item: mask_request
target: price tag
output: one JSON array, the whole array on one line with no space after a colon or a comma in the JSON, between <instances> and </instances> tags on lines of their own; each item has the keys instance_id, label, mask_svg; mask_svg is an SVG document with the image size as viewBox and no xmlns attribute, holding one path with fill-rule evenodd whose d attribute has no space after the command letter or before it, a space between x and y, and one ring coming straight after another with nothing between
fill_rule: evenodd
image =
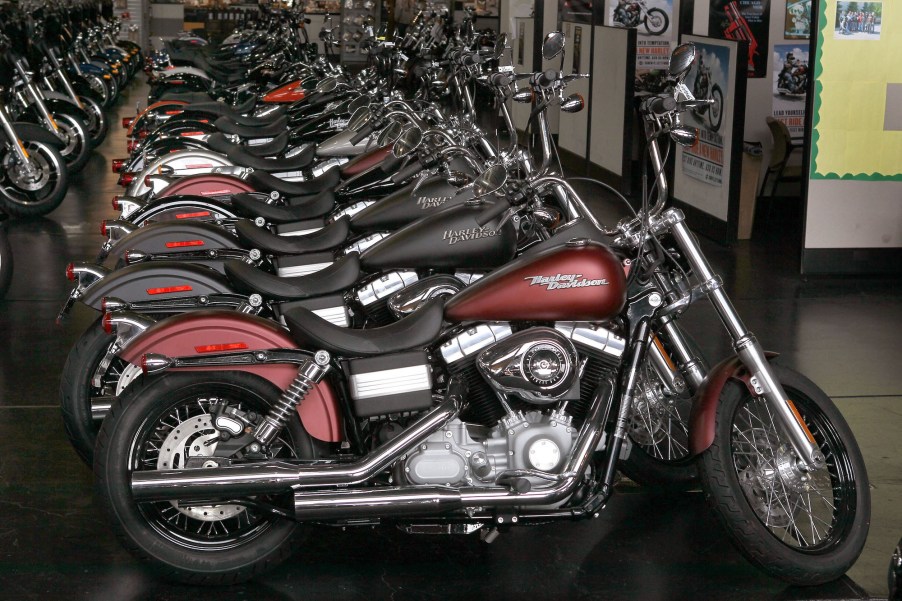
<instances>
[{"instance_id":1,"label":"price tag","mask_svg":"<svg viewBox=\"0 0 902 601\"><path fill-rule=\"evenodd\" d=\"M497 69L499 73L505 73L514 72L514 67L512 66L501 66Z\"/></svg>"}]
</instances>

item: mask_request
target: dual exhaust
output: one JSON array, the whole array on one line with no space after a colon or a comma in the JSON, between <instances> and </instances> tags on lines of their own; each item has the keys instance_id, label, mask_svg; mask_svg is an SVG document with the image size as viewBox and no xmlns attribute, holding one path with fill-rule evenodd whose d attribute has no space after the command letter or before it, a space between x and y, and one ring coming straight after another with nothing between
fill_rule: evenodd
<instances>
[{"instance_id":1,"label":"dual exhaust","mask_svg":"<svg viewBox=\"0 0 902 601\"><path fill-rule=\"evenodd\" d=\"M614 387L609 385L601 387L566 465L553 486L522 492L498 486L456 488L447 486L385 487L346 490L304 491L310 487L346 487L363 483L382 472L404 454L412 452L434 432L458 414L458 400L452 395L411 425L399 435L357 462L345 464L330 463L301 465L277 461L244 466L166 471L135 472L132 476L132 495L136 502L177 500L181 502L209 502L214 499L229 499L294 490L294 518L298 520L319 520L351 518L380 518L437 515L469 507L548 506L565 500L573 494L586 471L589 461L601 438Z\"/></svg>"}]
</instances>

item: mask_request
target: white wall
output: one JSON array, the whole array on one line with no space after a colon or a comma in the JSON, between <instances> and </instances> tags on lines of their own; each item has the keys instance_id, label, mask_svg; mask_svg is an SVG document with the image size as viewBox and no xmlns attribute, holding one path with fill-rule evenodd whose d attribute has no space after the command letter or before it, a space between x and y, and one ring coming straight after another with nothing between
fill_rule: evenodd
<instances>
[{"instance_id":1,"label":"white wall","mask_svg":"<svg viewBox=\"0 0 902 601\"><path fill-rule=\"evenodd\" d=\"M884 182L841 180L814 180L809 181L808 208L804 248L891 248L902 247L902 182Z\"/></svg>"}]
</instances>

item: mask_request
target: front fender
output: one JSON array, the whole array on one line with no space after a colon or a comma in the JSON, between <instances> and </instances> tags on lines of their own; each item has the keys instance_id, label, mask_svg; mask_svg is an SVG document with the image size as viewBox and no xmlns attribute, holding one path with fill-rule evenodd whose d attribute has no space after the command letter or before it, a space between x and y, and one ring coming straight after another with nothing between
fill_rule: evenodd
<instances>
[{"instance_id":1,"label":"front fender","mask_svg":"<svg viewBox=\"0 0 902 601\"><path fill-rule=\"evenodd\" d=\"M47 98L45 103L52 114L62 113L78 117L83 123L87 123L89 120L87 113L81 108L76 105L70 100L63 100L55 98Z\"/></svg>"},{"instance_id":2,"label":"front fender","mask_svg":"<svg viewBox=\"0 0 902 601\"><path fill-rule=\"evenodd\" d=\"M32 123L20 122L14 123L14 129L20 140L25 140L43 143L55 148L60 149L65 148L65 143L59 138L52 133L40 126Z\"/></svg>"},{"instance_id":3,"label":"front fender","mask_svg":"<svg viewBox=\"0 0 902 601\"><path fill-rule=\"evenodd\" d=\"M198 350L206 346L242 343L250 350L262 350L280 348L297 348L286 329L267 319L230 311L210 310L179 315L160 321L132 340L120 354L122 359L139 366L142 358L147 353L157 353L172 357L197 356L203 354ZM306 431L315 438L329 442L340 442L341 430L339 406L334 392L328 381L324 380L311 390L297 409ZM283 390L287 389L297 374L297 367L292 365L268 364L233 367L229 369L249 372L264 378Z\"/></svg>"},{"instance_id":4,"label":"front fender","mask_svg":"<svg viewBox=\"0 0 902 601\"><path fill-rule=\"evenodd\" d=\"M738 356L734 355L725 359L710 369L707 376L693 397L689 423L689 446L691 455L696 456L705 451L713 442L715 435L715 426L716 414L722 392L727 383L731 380L736 380L746 385L751 393L756 394L749 381L750 376ZM765 356L769 361L779 355L773 352L765 352Z\"/></svg>"},{"instance_id":5,"label":"front fender","mask_svg":"<svg viewBox=\"0 0 902 601\"><path fill-rule=\"evenodd\" d=\"M215 270L205 266L185 262L169 261L158 261L125 266L112 272L85 289L81 302L99 311L104 297L114 297L129 302L150 301L228 293L235 293L226 277Z\"/></svg>"}]
</instances>

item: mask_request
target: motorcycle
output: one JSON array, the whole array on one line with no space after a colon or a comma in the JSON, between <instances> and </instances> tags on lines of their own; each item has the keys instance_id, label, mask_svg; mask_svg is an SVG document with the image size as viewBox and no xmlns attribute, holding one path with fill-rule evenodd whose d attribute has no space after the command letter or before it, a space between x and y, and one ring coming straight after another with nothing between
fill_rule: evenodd
<instances>
[{"instance_id":1,"label":"motorcycle","mask_svg":"<svg viewBox=\"0 0 902 601\"><path fill-rule=\"evenodd\" d=\"M718 83L711 82L711 73L709 68L699 61L693 86L693 97L712 101L692 109L693 113L697 115L701 121L707 121L710 130L719 131L722 122L723 100L723 93Z\"/></svg>"},{"instance_id":2,"label":"motorcycle","mask_svg":"<svg viewBox=\"0 0 902 601\"><path fill-rule=\"evenodd\" d=\"M681 85L696 57L693 45L676 48L668 69L678 92L644 99L641 110L659 197L613 228L600 224L565 180L545 174L511 182L504 164L493 164L472 183L480 214L476 223L513 220L548 189L561 190L596 234L521 256L448 299L432 299L394 324L365 331L336 327L303 307L285 312L286 327L236 311L195 312L160 321L129 341L119 357L144 373L114 403L99 432L94 462L97 490L117 534L137 556L177 581L229 584L252 577L286 559L304 521L344 527L392 524L412 533L482 533L491 540L508 528L536 523L597 517L614 490L614 476L635 409L643 403L645 357L657 348L655 327L671 323L694 301L709 298L737 352L711 369L694 398L687 444L712 508L740 551L759 568L795 584L818 584L843 575L862 550L869 523L869 490L864 463L851 431L830 399L804 376L773 364L735 310L679 210L665 208L667 185L660 144L695 144L699 132L681 125L680 114L701 104ZM483 238L461 231L461 243Z\"/></svg>"},{"instance_id":3,"label":"motorcycle","mask_svg":"<svg viewBox=\"0 0 902 601\"><path fill-rule=\"evenodd\" d=\"M631 28L643 25L650 35L660 35L666 31L669 25L669 18L665 11L658 8L648 8L645 0L633 0L628 2L622 2L614 9L614 25Z\"/></svg>"},{"instance_id":4,"label":"motorcycle","mask_svg":"<svg viewBox=\"0 0 902 601\"><path fill-rule=\"evenodd\" d=\"M807 93L808 79L808 69L807 64L799 63L794 66L791 70L788 69L783 71L778 78L778 93L782 95L791 96L803 96Z\"/></svg>"}]
</instances>

